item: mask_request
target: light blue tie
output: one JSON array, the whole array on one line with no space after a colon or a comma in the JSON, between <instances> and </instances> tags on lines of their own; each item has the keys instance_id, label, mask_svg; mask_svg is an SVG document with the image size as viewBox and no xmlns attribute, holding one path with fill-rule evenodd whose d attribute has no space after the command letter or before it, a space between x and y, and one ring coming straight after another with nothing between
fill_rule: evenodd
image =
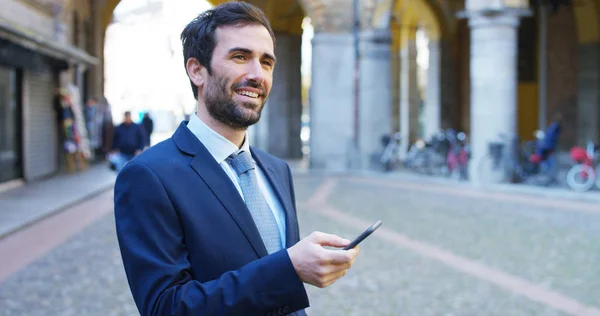
<instances>
[{"instance_id":1,"label":"light blue tie","mask_svg":"<svg viewBox=\"0 0 600 316\"><path fill-rule=\"evenodd\" d=\"M258 184L257 176L253 171L255 167L254 163L249 153L245 151L241 151L236 154L229 156L226 160L239 176L239 183L247 206L257 227L268 253L270 254L281 249L281 239L278 226L275 217L263 195Z\"/></svg>"}]
</instances>

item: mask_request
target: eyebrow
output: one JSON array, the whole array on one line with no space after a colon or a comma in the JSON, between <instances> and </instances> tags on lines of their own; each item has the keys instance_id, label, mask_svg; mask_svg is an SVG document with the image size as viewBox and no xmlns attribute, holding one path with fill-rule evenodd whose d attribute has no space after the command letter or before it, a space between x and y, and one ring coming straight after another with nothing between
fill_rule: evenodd
<instances>
[{"instance_id":1,"label":"eyebrow","mask_svg":"<svg viewBox=\"0 0 600 316\"><path fill-rule=\"evenodd\" d=\"M253 54L253 51L249 49L240 47L234 47L236 48L231 48L229 51L230 54L237 52L241 52L249 55ZM272 55L268 53L263 53L263 58L271 59L272 60L276 63L277 60L276 60L275 56Z\"/></svg>"}]
</instances>

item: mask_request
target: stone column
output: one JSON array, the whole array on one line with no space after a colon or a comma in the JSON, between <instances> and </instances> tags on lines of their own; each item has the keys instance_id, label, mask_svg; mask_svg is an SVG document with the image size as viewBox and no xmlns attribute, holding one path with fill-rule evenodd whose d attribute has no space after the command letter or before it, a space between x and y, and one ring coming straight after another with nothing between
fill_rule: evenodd
<instances>
[{"instance_id":1,"label":"stone column","mask_svg":"<svg viewBox=\"0 0 600 316\"><path fill-rule=\"evenodd\" d=\"M302 39L301 35L295 35L276 33L276 39L277 43L275 49L277 61L273 76L273 83L270 95L263 111L261 119L251 131L253 145L278 157L286 159L302 158L300 133L302 108L301 91L301 45Z\"/></svg>"},{"instance_id":2,"label":"stone column","mask_svg":"<svg viewBox=\"0 0 600 316\"><path fill-rule=\"evenodd\" d=\"M363 169L369 168L371 157L381 151L381 145L380 140L383 135L391 132L391 117L392 113L391 104L391 64L390 57L391 35L388 29L375 29L377 30L363 31L360 35L360 131L359 139L360 143L361 165Z\"/></svg>"},{"instance_id":3,"label":"stone column","mask_svg":"<svg viewBox=\"0 0 600 316\"><path fill-rule=\"evenodd\" d=\"M470 174L473 182L478 183L480 179L478 173L481 160L488 152L488 142L493 141L500 141L499 135L504 134L514 137L516 133L517 107L517 33L519 22L519 15L503 11L490 15L485 15L474 12L469 13L469 25L471 29L471 50L470 71L471 93L471 132L470 139L472 147L472 158L470 164Z\"/></svg>"},{"instance_id":4,"label":"stone column","mask_svg":"<svg viewBox=\"0 0 600 316\"><path fill-rule=\"evenodd\" d=\"M332 33L316 32L312 40L312 62L310 96L311 135L310 140L310 169L326 169L332 171L346 170L351 166L353 151L353 69L354 58L353 53L353 38L351 33Z\"/></svg>"},{"instance_id":5,"label":"stone column","mask_svg":"<svg viewBox=\"0 0 600 316\"><path fill-rule=\"evenodd\" d=\"M578 145L583 146L588 141L600 142L600 74L598 70L600 67L600 43L589 43L587 44L580 44L579 49L578 93L577 128L577 141Z\"/></svg>"},{"instance_id":6,"label":"stone column","mask_svg":"<svg viewBox=\"0 0 600 316\"><path fill-rule=\"evenodd\" d=\"M405 37L404 45L401 49L400 89L400 131L403 138L401 142L401 155L403 158L409 147L413 143L419 135L419 109L420 97L418 91L417 68L417 58L416 43L414 34L414 30L411 30L412 35Z\"/></svg>"},{"instance_id":7,"label":"stone column","mask_svg":"<svg viewBox=\"0 0 600 316\"><path fill-rule=\"evenodd\" d=\"M441 62L440 45L439 41L435 40L431 40L428 45L429 51L429 65L427 77L426 97L424 111L424 136L427 140L433 135L440 130L441 126L441 73L440 66Z\"/></svg>"}]
</instances>

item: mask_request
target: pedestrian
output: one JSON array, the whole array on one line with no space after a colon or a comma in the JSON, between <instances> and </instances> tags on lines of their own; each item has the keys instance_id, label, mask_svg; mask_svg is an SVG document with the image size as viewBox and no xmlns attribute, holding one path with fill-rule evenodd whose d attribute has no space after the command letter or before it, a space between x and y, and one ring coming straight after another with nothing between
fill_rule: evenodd
<instances>
[{"instance_id":1,"label":"pedestrian","mask_svg":"<svg viewBox=\"0 0 600 316\"><path fill-rule=\"evenodd\" d=\"M547 176L547 184L556 183L558 180L558 168L556 164L556 159L555 152L560 138L562 121L562 115L559 111L553 115L551 124L547 128L542 139L539 139L536 143L536 147L535 154L531 162L539 163L543 174Z\"/></svg>"},{"instance_id":2,"label":"pedestrian","mask_svg":"<svg viewBox=\"0 0 600 316\"><path fill-rule=\"evenodd\" d=\"M112 145L112 150L109 156L109 160L114 170L118 172L130 161L136 156L140 154L144 148L146 141L146 136L142 127L132 121L131 116L131 112L127 111L124 114L124 122L115 128Z\"/></svg>"},{"instance_id":3,"label":"pedestrian","mask_svg":"<svg viewBox=\"0 0 600 316\"><path fill-rule=\"evenodd\" d=\"M113 137L114 139L114 127L112 113L112 109L110 104L105 96L102 96L99 105L100 106L99 111L102 120L101 127L101 152L104 156L111 152Z\"/></svg>"},{"instance_id":4,"label":"pedestrian","mask_svg":"<svg viewBox=\"0 0 600 316\"><path fill-rule=\"evenodd\" d=\"M143 118L141 124L146 134L146 147L149 147L151 143L151 136L153 132L153 125L154 127L153 121L148 112L144 113Z\"/></svg>"},{"instance_id":5,"label":"pedestrian","mask_svg":"<svg viewBox=\"0 0 600 316\"><path fill-rule=\"evenodd\" d=\"M125 270L134 299L141 315L305 315L304 309L310 305L303 283L326 287L345 275L358 254L358 247L349 250L329 249L322 246L342 248L350 241L328 233L314 232L300 241L292 177L289 166L282 160L250 146L245 129L258 121L271 88L275 63L273 32L263 12L247 2L227 2L201 14L187 25L181 35L186 70L197 102L196 112L180 125L171 138L152 146L127 165L118 176L115 187L115 209L116 229Z\"/></svg>"}]
</instances>

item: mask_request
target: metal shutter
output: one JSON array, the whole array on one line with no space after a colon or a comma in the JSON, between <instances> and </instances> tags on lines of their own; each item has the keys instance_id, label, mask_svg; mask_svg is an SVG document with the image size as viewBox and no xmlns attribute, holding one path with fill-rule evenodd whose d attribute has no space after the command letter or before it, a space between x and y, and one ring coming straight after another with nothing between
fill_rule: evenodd
<instances>
[{"instance_id":1,"label":"metal shutter","mask_svg":"<svg viewBox=\"0 0 600 316\"><path fill-rule=\"evenodd\" d=\"M54 84L52 71L48 70L44 71L36 70L35 72L27 71L25 83L26 87L25 93L27 101L25 115L25 122L24 126L26 138L24 146L24 172L26 180L31 180L48 175L56 171L58 166L57 160L58 136L54 110L53 106Z\"/></svg>"}]
</instances>

